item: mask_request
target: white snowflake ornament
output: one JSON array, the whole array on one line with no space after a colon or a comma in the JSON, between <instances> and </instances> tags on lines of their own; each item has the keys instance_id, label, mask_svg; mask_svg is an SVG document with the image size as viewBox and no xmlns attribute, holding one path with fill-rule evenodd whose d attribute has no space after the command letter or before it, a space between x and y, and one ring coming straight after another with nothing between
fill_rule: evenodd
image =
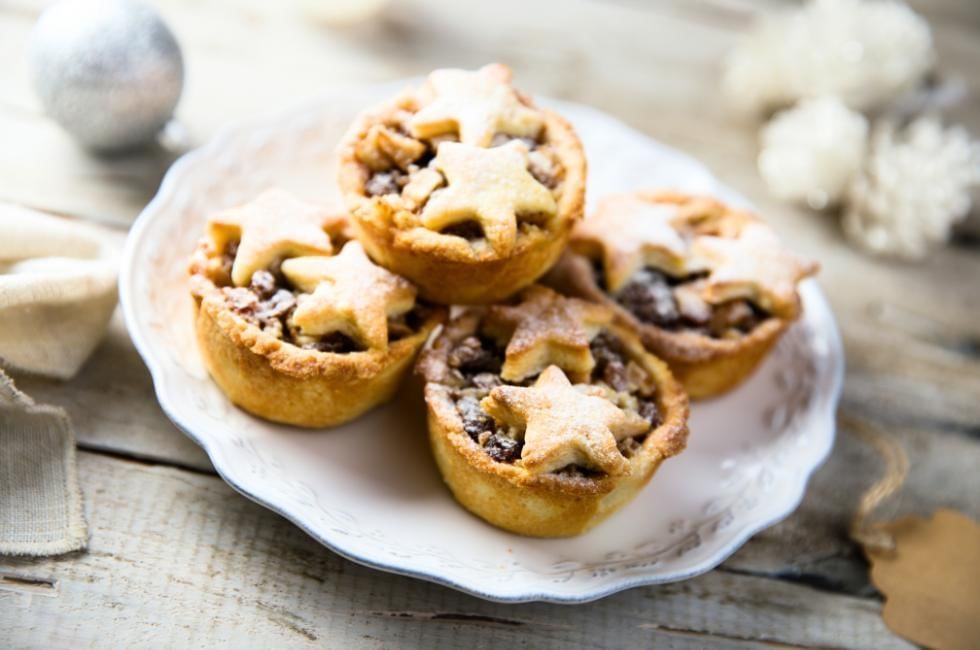
<instances>
[{"instance_id":1,"label":"white snowflake ornament","mask_svg":"<svg viewBox=\"0 0 980 650\"><path fill-rule=\"evenodd\" d=\"M878 107L893 100L919 83L934 61L933 45L928 23L903 4L892 0L812 0L800 8L768 14L738 44L727 59L722 87L734 107L747 112L764 112L791 105L801 98L835 95L851 108L860 110Z\"/></svg>"},{"instance_id":2,"label":"white snowflake ornament","mask_svg":"<svg viewBox=\"0 0 980 650\"><path fill-rule=\"evenodd\" d=\"M903 130L890 123L876 128L865 168L852 184L846 198L847 205L843 219L844 231L851 240L873 253L909 258L920 258L926 255L932 245L948 241L954 223L964 218L970 209L972 189L980 185L980 143L974 142L961 127L945 129L937 118L925 117L917 120Z\"/></svg>"},{"instance_id":3,"label":"white snowflake ornament","mask_svg":"<svg viewBox=\"0 0 980 650\"><path fill-rule=\"evenodd\" d=\"M868 127L867 119L861 114L851 110L835 98L826 97L804 100L791 109L781 112L766 125L761 133L761 149L758 159L759 170L771 193L778 198L807 204L814 209L820 209L839 202L852 179L862 167L867 147Z\"/></svg>"}]
</instances>

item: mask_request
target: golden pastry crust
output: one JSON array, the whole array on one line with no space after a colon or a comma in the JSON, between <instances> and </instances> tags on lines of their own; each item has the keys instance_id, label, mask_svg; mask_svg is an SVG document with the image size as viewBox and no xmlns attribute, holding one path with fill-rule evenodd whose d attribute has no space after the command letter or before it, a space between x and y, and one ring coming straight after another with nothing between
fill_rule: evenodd
<instances>
[{"instance_id":1,"label":"golden pastry crust","mask_svg":"<svg viewBox=\"0 0 980 650\"><path fill-rule=\"evenodd\" d=\"M492 68L503 89L524 109L540 117L541 125L537 140L531 143L540 150L529 153L519 138L526 138L534 125L524 114L496 124L498 129L514 126L508 131L496 131L517 139L498 147L486 148L486 129L477 121L463 145L455 144L456 135L441 133L417 141L411 134L434 134L431 128L419 130L412 120L432 104L425 88L407 91L381 106L365 112L353 122L339 149L339 182L359 239L375 261L414 282L422 298L443 304L484 304L504 299L538 278L558 259L574 223L581 218L584 204L586 165L581 143L570 124L554 112L537 109L528 98L509 87L509 71L503 66L489 66L471 76ZM453 184L452 171L440 166L439 159L426 164L425 155L413 146L422 142L424 152L460 166L453 151L443 153L439 144L452 141L457 153L482 146L489 156L499 153L495 149L524 148L523 156L546 156L556 162L552 186L547 188L554 206L526 188L513 198L515 206L532 212L499 227L491 223L483 238L472 240L438 231L450 220L463 221L460 202L447 206L440 196L440 208L451 208L451 216L424 213L431 194L440 190L446 195L448 177ZM367 190L373 176L390 167L409 179L398 194L373 195ZM526 182L530 176L487 185L513 189ZM480 198L472 192L458 192L456 196ZM509 171L503 167L491 171L499 175ZM466 173L456 175L465 185ZM425 124L443 124L437 118ZM528 170L535 168L529 158Z\"/></svg>"},{"instance_id":2,"label":"golden pastry crust","mask_svg":"<svg viewBox=\"0 0 980 650\"><path fill-rule=\"evenodd\" d=\"M704 399L732 390L749 377L788 328L799 316L802 308L795 284L780 287L773 300L764 301L770 313L749 331L735 338L714 338L694 330L665 328L643 321L616 300L597 283L594 267L607 253L595 232L577 233L573 234L570 248L542 281L563 293L608 306L615 312L617 321L637 332L645 347L666 362L692 399ZM678 206L680 219L702 234L691 247L697 250L699 241L707 242L706 248L728 243L748 230L763 227L758 219L749 213L732 209L713 199L674 193L641 193L633 195L639 200L661 205ZM799 262L798 270L790 274L798 280L816 272L816 264ZM711 285L705 292L709 297L716 293L723 298L731 285L723 281ZM703 258L694 261L694 265L710 263ZM706 268L695 266L693 270L707 272ZM751 292L743 291L739 295L746 298Z\"/></svg>"},{"instance_id":3,"label":"golden pastry crust","mask_svg":"<svg viewBox=\"0 0 980 650\"><path fill-rule=\"evenodd\" d=\"M224 211L209 218L208 235L216 250L223 250L230 241L239 241L230 279L237 286L247 286L254 272L264 268L277 259L302 255L329 255L334 251L330 236L326 231L332 219L316 207L298 200L288 193L278 189L272 189L264 192L249 203Z\"/></svg>"},{"instance_id":4,"label":"golden pastry crust","mask_svg":"<svg viewBox=\"0 0 980 650\"><path fill-rule=\"evenodd\" d=\"M282 274L298 288L311 293L297 308L291 319L298 330L307 335L320 335L332 332L341 332L372 350L387 348L389 335L387 321L389 317L407 313L415 306L416 290L408 281L373 264L357 242L348 242L338 254L333 256L309 256L284 260L281 265Z\"/></svg>"},{"instance_id":5,"label":"golden pastry crust","mask_svg":"<svg viewBox=\"0 0 980 650\"><path fill-rule=\"evenodd\" d=\"M495 305L490 307L484 325L485 331L496 338L508 340L505 359L500 376L507 381L519 381L542 372L549 365L557 363L575 381L584 381L593 369L595 362L589 349L589 343L599 330L611 322L614 315L609 310L589 302L565 298L543 287L533 286L524 291L521 305Z\"/></svg>"},{"instance_id":6,"label":"golden pastry crust","mask_svg":"<svg viewBox=\"0 0 980 650\"><path fill-rule=\"evenodd\" d=\"M543 370L532 386L501 385L493 388L480 404L481 408L496 421L511 427L524 427L523 448L520 461L522 468L532 475L540 475L583 462L613 478L630 474L629 463L618 447L618 440L646 433L651 424L636 412L621 409L606 398L604 389L599 387L584 389L574 386L559 366L551 365Z\"/></svg>"},{"instance_id":7,"label":"golden pastry crust","mask_svg":"<svg viewBox=\"0 0 980 650\"><path fill-rule=\"evenodd\" d=\"M232 402L253 414L272 421L310 428L331 427L350 421L391 398L421 347L440 319L434 312L416 335L397 341L384 351L355 352L342 354L303 350L263 333L255 326L234 315L221 302L195 299L195 323L197 338L210 374Z\"/></svg>"},{"instance_id":8,"label":"golden pastry crust","mask_svg":"<svg viewBox=\"0 0 980 650\"><path fill-rule=\"evenodd\" d=\"M303 348L261 327L237 311L227 291L231 286L227 271L221 271L224 250L218 248L212 237L204 237L192 255L190 270L196 334L204 362L211 376L232 402L251 413L272 421L312 428L335 426L353 419L391 398L416 356L435 327L446 318L444 308L426 308L420 323L408 334L383 346L369 347L363 351L331 352ZM334 245L350 236L345 218L326 215L321 223ZM297 257L290 260L317 260L313 257Z\"/></svg>"},{"instance_id":9,"label":"golden pastry crust","mask_svg":"<svg viewBox=\"0 0 980 650\"><path fill-rule=\"evenodd\" d=\"M428 410L430 441L437 464L445 481L457 500L469 510L494 525L519 534L542 537L576 536L596 525L629 501L649 480L662 461L681 452L686 445L688 408L687 398L665 364L645 351L639 341L626 329L613 324L607 329L623 343L630 359L643 369L656 389L655 400L661 418L630 456L618 458L622 465L615 473L586 476L529 469L520 461L511 463L497 462L466 432L457 403L451 377L450 359L454 349L463 341L478 332L485 315L484 310L471 310L448 324L420 358L416 369L426 379L425 398ZM537 381L542 383L548 373L563 374L552 365ZM609 420L619 427L629 426L632 420Z\"/></svg>"}]
</instances>

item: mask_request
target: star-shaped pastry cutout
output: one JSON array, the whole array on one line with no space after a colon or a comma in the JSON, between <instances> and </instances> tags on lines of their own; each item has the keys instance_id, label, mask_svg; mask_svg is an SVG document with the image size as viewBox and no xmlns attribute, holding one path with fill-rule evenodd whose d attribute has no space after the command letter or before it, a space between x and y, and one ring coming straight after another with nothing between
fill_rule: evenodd
<instances>
[{"instance_id":1,"label":"star-shaped pastry cutout","mask_svg":"<svg viewBox=\"0 0 980 650\"><path fill-rule=\"evenodd\" d=\"M325 229L334 217L317 207L298 200L285 191L275 189L266 191L249 203L220 213L209 219L208 227L211 240L219 251L223 251L229 242L238 238L239 242L231 273L232 281L236 286L247 286L254 272L267 268L278 260L289 256L312 255L330 255L333 251L330 238Z\"/></svg>"},{"instance_id":2,"label":"star-shaped pastry cutout","mask_svg":"<svg viewBox=\"0 0 980 650\"><path fill-rule=\"evenodd\" d=\"M533 177L527 169L527 148L517 140L505 145L488 149L452 142L445 142L440 145L433 164L447 179L447 187L434 193L424 207L420 216L422 225L429 229L438 231L452 224L469 220L478 220L489 244L498 255L505 256L511 252L517 237L517 214L534 215L538 220L547 221L557 213L557 207L551 192Z\"/></svg>"},{"instance_id":3,"label":"star-shaped pastry cutout","mask_svg":"<svg viewBox=\"0 0 980 650\"><path fill-rule=\"evenodd\" d=\"M745 225L737 238L706 236L697 237L692 244L692 252L706 261L711 273L704 283L704 299L713 304L736 298L747 298L767 311L778 316L793 317L798 309L797 284L801 279L816 273L818 267L815 263L803 261L786 252L775 233L768 226L754 221Z\"/></svg>"},{"instance_id":4,"label":"star-shaped pastry cutout","mask_svg":"<svg viewBox=\"0 0 980 650\"><path fill-rule=\"evenodd\" d=\"M617 440L647 432L650 424L636 413L628 413L596 394L576 389L558 366L548 366L532 387L497 386L481 402L481 408L496 420L515 427L525 427L521 464L530 474L551 472L573 464L599 470L611 476L624 475L630 473L630 465L617 448Z\"/></svg>"},{"instance_id":5,"label":"star-shaped pastry cutout","mask_svg":"<svg viewBox=\"0 0 980 650\"><path fill-rule=\"evenodd\" d=\"M525 137L537 137L545 123L542 113L523 104L510 84L512 71L502 64L490 64L476 71L445 69L432 71L421 93L423 106L411 119L408 126L412 136L419 138L429 138L450 133L458 133L460 142L481 147L488 147L496 133Z\"/></svg>"},{"instance_id":6,"label":"star-shaped pastry cutout","mask_svg":"<svg viewBox=\"0 0 980 650\"><path fill-rule=\"evenodd\" d=\"M290 282L302 291L313 293L302 298L292 316L292 321L304 335L319 336L335 332L340 332L359 342L367 349L385 349L388 343L387 319L409 311L414 305L416 290L408 281L376 265L369 259L360 243L353 241L347 243L338 255L331 257L317 256L292 258L283 262L281 269Z\"/></svg>"},{"instance_id":7,"label":"star-shaped pastry cutout","mask_svg":"<svg viewBox=\"0 0 980 650\"><path fill-rule=\"evenodd\" d=\"M618 292L635 272L644 266L650 266L676 276L686 275L692 270L688 261L688 244L674 226L674 220L680 216L680 207L670 203L658 203L628 194L608 196L601 201L596 211L577 226L572 239L598 247L601 252L607 287L612 294Z\"/></svg>"},{"instance_id":8,"label":"star-shaped pastry cutout","mask_svg":"<svg viewBox=\"0 0 980 650\"><path fill-rule=\"evenodd\" d=\"M488 335L503 339L511 336L505 351L505 361L500 376L508 381L517 382L534 375L551 365L557 365L576 380L585 381L596 364L590 349L590 342L613 318L612 312L604 306L574 298L565 297L550 289L536 285L524 290L519 305L511 306L497 305L490 307L483 326Z\"/></svg>"}]
</instances>

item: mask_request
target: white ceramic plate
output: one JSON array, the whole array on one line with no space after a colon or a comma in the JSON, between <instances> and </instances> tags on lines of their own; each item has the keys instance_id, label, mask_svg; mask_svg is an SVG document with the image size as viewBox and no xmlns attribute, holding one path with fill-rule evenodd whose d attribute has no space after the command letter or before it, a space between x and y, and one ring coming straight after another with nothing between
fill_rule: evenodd
<instances>
[{"instance_id":1,"label":"white ceramic plate","mask_svg":"<svg viewBox=\"0 0 980 650\"><path fill-rule=\"evenodd\" d=\"M367 566L434 581L495 601L585 602L634 586L685 579L715 567L756 532L786 517L799 503L809 476L831 449L835 414L844 360L834 319L816 283L804 284L805 318L791 329L758 373L733 395L693 406L688 450L667 462L635 501L592 531L574 539L544 540L523 538L492 528L457 505L441 481L428 450L420 385L409 381L394 402L349 425L314 433L268 423L236 409L209 379L196 352L185 268L208 213L245 201L269 185L281 185L312 201L337 202L333 153L336 142L357 110L393 92L388 85L339 92L272 119L231 130L175 163L157 195L140 216L129 235L121 277L121 299L129 332L152 373L159 402L172 421L206 450L220 475L239 492L283 515L333 551ZM664 187L720 194L735 202L741 199L722 187L701 164L628 128L607 115L582 106L550 102L577 126L590 161L589 201L609 191Z\"/></svg>"}]
</instances>

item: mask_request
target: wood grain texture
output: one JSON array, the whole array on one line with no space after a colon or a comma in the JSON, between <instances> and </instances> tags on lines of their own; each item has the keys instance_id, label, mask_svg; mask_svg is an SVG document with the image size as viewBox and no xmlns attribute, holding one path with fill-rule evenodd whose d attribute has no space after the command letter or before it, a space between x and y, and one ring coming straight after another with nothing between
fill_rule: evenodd
<instances>
[{"instance_id":1,"label":"wood grain texture","mask_svg":"<svg viewBox=\"0 0 980 650\"><path fill-rule=\"evenodd\" d=\"M52 560L0 559L0 628L13 646L84 648L103 645L109 637L113 646L180 647L207 645L262 647L368 647L485 648L522 646L547 648L652 647L730 648L760 641L806 647L907 648L888 633L879 617L879 603L721 570L683 583L638 589L580 607L540 604L506 605L489 603L430 583L371 571L328 553L287 521L237 495L217 478L81 453L80 469L91 530L89 551Z\"/></svg>"},{"instance_id":2,"label":"wood grain texture","mask_svg":"<svg viewBox=\"0 0 980 650\"><path fill-rule=\"evenodd\" d=\"M179 114L180 144L112 158L92 158L44 116L31 90L25 54L31 25L46 1L11 0L0 9L0 198L125 229L153 193L174 157L231 122L277 112L331 84L386 80L446 65L476 66L494 59L510 63L521 85L537 93L588 103L705 162L718 177L748 197L798 250L822 262L821 282L839 319L849 360L842 407L883 427L908 449L913 465L907 486L882 514L926 513L946 505L980 518L980 320L980 250L970 237L916 265L871 260L844 243L833 215L817 215L770 199L755 169L757 126L730 116L716 94L720 59L758 10L783 4L777 0L563 2L559 12L544 3L504 0L489 3L398 0L375 22L338 31L308 21L294 3L162 0L155 3L178 34L189 70ZM865 564L845 533L854 504L880 468L873 452L843 431L832 457L816 475L797 513L756 537L714 573L679 585L635 590L581 608L491 605L438 587L362 569L323 550L297 530L230 491L214 477L207 456L170 424L153 398L151 381L117 316L104 343L78 377L66 383L19 377L20 386L39 400L64 405L73 419L83 453L82 480L95 530L89 554L37 562L0 562L6 572L41 579L40 583L0 580L0 630L11 630L17 646L94 646L108 625L122 642L151 644L319 644L373 647L523 644L597 646L741 647L759 642L865 647L897 643L881 627ZM964 88L964 98L946 111L949 118L980 134L980 3L969 0L913 0L933 27L943 78ZM167 469L125 459L174 466Z\"/></svg>"}]
</instances>

